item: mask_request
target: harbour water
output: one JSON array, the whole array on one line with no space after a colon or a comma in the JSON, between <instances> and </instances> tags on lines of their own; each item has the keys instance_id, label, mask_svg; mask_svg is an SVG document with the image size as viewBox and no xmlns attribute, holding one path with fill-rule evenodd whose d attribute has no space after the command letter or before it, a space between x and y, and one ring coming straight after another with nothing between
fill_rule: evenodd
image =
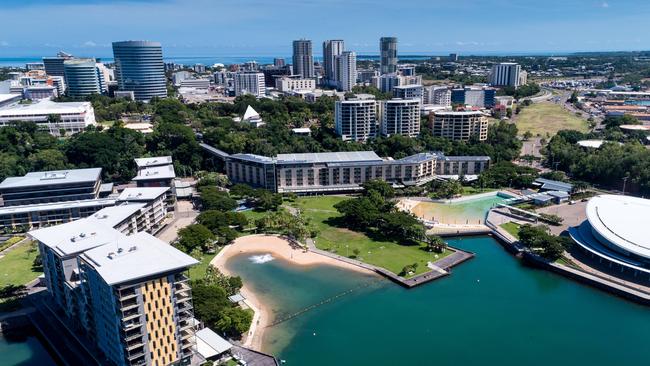
<instances>
[{"instance_id":1,"label":"harbour water","mask_svg":"<svg viewBox=\"0 0 650 366\"><path fill-rule=\"evenodd\" d=\"M599 366L645 364L650 358L650 348L646 345L650 336L650 309L634 304L551 273L523 266L489 236L449 239L450 244L476 253L476 258L456 267L450 276L432 283L409 290L383 280L375 281L370 277L332 267L322 266L302 268L277 260L254 263L245 255L232 258L227 266L240 275L280 317L340 292L368 283L372 284L267 330L265 350L273 353L290 365L575 365Z\"/></svg>"},{"instance_id":2,"label":"harbour water","mask_svg":"<svg viewBox=\"0 0 650 366\"><path fill-rule=\"evenodd\" d=\"M31 329L24 329L6 336L0 335L0 366L14 366L18 365L25 366L56 366L55 362L39 339L36 337Z\"/></svg>"}]
</instances>

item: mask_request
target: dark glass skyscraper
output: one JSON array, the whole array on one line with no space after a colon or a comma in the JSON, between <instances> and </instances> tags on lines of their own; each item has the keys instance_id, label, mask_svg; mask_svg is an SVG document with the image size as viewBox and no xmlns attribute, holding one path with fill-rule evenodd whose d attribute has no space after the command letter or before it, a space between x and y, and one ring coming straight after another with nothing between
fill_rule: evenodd
<instances>
[{"instance_id":1,"label":"dark glass skyscraper","mask_svg":"<svg viewBox=\"0 0 650 366\"><path fill-rule=\"evenodd\" d=\"M135 99L139 101L148 101L154 97L159 97L163 98L167 96L166 82L161 44L157 42L141 41L126 41L122 42L113 42L113 49L115 64L115 77L118 83L118 89L121 91L133 91Z\"/></svg>"},{"instance_id":2,"label":"dark glass skyscraper","mask_svg":"<svg viewBox=\"0 0 650 366\"><path fill-rule=\"evenodd\" d=\"M381 74L388 74L397 72L397 42L398 42L396 37L382 37L380 40L380 70Z\"/></svg>"}]
</instances>

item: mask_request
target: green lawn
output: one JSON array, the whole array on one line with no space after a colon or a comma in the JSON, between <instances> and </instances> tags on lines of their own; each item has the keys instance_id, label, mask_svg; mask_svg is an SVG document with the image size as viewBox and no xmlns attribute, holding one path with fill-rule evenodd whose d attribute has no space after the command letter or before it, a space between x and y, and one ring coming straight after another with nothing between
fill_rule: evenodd
<instances>
[{"instance_id":1,"label":"green lawn","mask_svg":"<svg viewBox=\"0 0 650 366\"><path fill-rule=\"evenodd\" d=\"M33 280L43 272L33 271L32 266L34 260L38 254L38 249L35 243L26 243L8 252L4 257L0 258L0 288L10 284L21 285L25 284Z\"/></svg>"},{"instance_id":2,"label":"green lawn","mask_svg":"<svg viewBox=\"0 0 650 366\"><path fill-rule=\"evenodd\" d=\"M24 237L22 236L16 236L9 238L9 239L2 243L0 243L0 251L6 249L24 239Z\"/></svg>"},{"instance_id":3,"label":"green lawn","mask_svg":"<svg viewBox=\"0 0 650 366\"><path fill-rule=\"evenodd\" d=\"M211 260L215 257L218 252L217 253L211 254L203 254L202 258L200 259L200 263L194 266L190 267L189 271L189 275L191 280L196 280L204 278L207 269Z\"/></svg>"},{"instance_id":4,"label":"green lawn","mask_svg":"<svg viewBox=\"0 0 650 366\"><path fill-rule=\"evenodd\" d=\"M516 238L519 239L518 233L519 231L520 225L516 223L512 222L508 222L501 224L500 227L507 231L510 234Z\"/></svg>"},{"instance_id":5,"label":"green lawn","mask_svg":"<svg viewBox=\"0 0 650 366\"><path fill-rule=\"evenodd\" d=\"M568 129L577 130L583 132L588 132L588 123L586 120L576 116L559 105L550 103L543 102L534 104L524 108L517 116L515 121L520 135L523 135L526 131L530 131L534 136L539 135L544 136L548 133L554 136L559 130Z\"/></svg>"},{"instance_id":6,"label":"green lawn","mask_svg":"<svg viewBox=\"0 0 650 366\"><path fill-rule=\"evenodd\" d=\"M499 189L493 188L483 188L485 189L478 188L471 186L463 186L463 192L460 194L463 196L471 195L489 192L497 191Z\"/></svg>"},{"instance_id":7,"label":"green lawn","mask_svg":"<svg viewBox=\"0 0 650 366\"><path fill-rule=\"evenodd\" d=\"M395 242L374 240L363 233L330 225L326 221L331 218L340 216L333 206L337 203L350 198L334 196L300 198L293 206L299 208L302 214L310 219L311 223L318 228L319 234L315 240L317 248L327 250L345 256L354 257L354 249L358 249L360 253L357 259L367 263L383 267L395 273L399 274L406 265L418 263L416 274L428 271L427 262L436 260L452 253L448 250L442 254L431 253L424 250L425 245L415 246L400 245Z\"/></svg>"}]
</instances>

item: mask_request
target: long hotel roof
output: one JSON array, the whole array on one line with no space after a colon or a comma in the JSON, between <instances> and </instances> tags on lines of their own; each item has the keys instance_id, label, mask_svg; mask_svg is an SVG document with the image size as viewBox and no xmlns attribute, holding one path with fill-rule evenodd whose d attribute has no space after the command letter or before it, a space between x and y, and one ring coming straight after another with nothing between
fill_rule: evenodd
<instances>
[{"instance_id":1,"label":"long hotel roof","mask_svg":"<svg viewBox=\"0 0 650 366\"><path fill-rule=\"evenodd\" d=\"M53 102L48 100L44 100L39 102L30 104L17 104L2 108L0 108L0 117L15 117L35 115L62 114L80 114L86 112L92 107L90 102Z\"/></svg>"},{"instance_id":2,"label":"long hotel roof","mask_svg":"<svg viewBox=\"0 0 650 366\"><path fill-rule=\"evenodd\" d=\"M366 162L375 161L379 162L383 160L373 151L355 151L351 152L335 152L313 153L289 154L278 154L276 159L278 163L282 164L297 163L319 163L342 162Z\"/></svg>"},{"instance_id":3,"label":"long hotel roof","mask_svg":"<svg viewBox=\"0 0 650 366\"><path fill-rule=\"evenodd\" d=\"M628 196L603 195L594 197L588 202L586 210L587 218L593 229L597 232L606 240L625 251L633 253L646 259L650 259L650 236L647 226L650 215L650 200Z\"/></svg>"},{"instance_id":4,"label":"long hotel roof","mask_svg":"<svg viewBox=\"0 0 650 366\"><path fill-rule=\"evenodd\" d=\"M0 189L31 187L46 186L56 184L70 184L96 181L100 178L101 172L101 168L88 168L86 169L73 169L52 171L32 172L28 173L21 177L7 177L0 185Z\"/></svg>"}]
</instances>

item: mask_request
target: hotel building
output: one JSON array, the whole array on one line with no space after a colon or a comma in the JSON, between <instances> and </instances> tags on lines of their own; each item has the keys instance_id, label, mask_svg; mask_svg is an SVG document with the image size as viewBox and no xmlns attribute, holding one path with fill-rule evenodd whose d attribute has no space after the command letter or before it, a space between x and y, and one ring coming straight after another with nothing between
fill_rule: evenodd
<instances>
[{"instance_id":1,"label":"hotel building","mask_svg":"<svg viewBox=\"0 0 650 366\"><path fill-rule=\"evenodd\" d=\"M176 203L175 180L176 176L171 155L158 157L140 158L135 160L138 170L137 174L133 179L139 188L148 187L169 187L170 189L167 198L167 211L174 211L175 201Z\"/></svg>"},{"instance_id":2,"label":"hotel building","mask_svg":"<svg viewBox=\"0 0 650 366\"><path fill-rule=\"evenodd\" d=\"M238 96L249 94L259 98L263 97L266 93L264 74L260 72L238 72L233 75L233 81L234 85L235 95Z\"/></svg>"},{"instance_id":3,"label":"hotel building","mask_svg":"<svg viewBox=\"0 0 650 366\"><path fill-rule=\"evenodd\" d=\"M480 141L487 141L488 133L488 119L483 113L476 111L460 111L456 112L450 111L443 111L430 114L429 119L433 136L444 137L452 140L467 141L474 138Z\"/></svg>"},{"instance_id":4,"label":"hotel building","mask_svg":"<svg viewBox=\"0 0 650 366\"><path fill-rule=\"evenodd\" d=\"M429 182L437 176L439 161L453 160L454 164L469 163L458 166L466 170L468 174L478 174L489 167L489 157L446 157L441 153L431 152L418 154L396 160L379 158L373 151L290 154L279 154L275 158L251 154L229 154L205 144L200 144L206 152L224 160L226 164L226 172L232 183L245 183L252 186L264 188L273 192L284 193L290 192L300 194L352 192L362 190L362 183L371 180L382 180L390 183L396 187L419 185ZM479 160L484 162L479 164L471 163Z\"/></svg>"},{"instance_id":5,"label":"hotel building","mask_svg":"<svg viewBox=\"0 0 650 366\"><path fill-rule=\"evenodd\" d=\"M166 98L167 94L167 90L165 72L161 44L157 42L141 41L126 41L122 42L114 42L112 45L115 63L115 77L118 83L118 89L121 91L133 91L135 100L140 101L148 101L154 97Z\"/></svg>"},{"instance_id":6,"label":"hotel building","mask_svg":"<svg viewBox=\"0 0 650 366\"><path fill-rule=\"evenodd\" d=\"M192 297L186 270L199 262L147 233L139 232L128 236L111 226L120 219L113 218L113 213L102 210L91 217L52 227L32 231L28 234L37 241L43 262L45 281L51 301L47 303L69 328L98 348L111 365L154 365L189 364L195 344Z\"/></svg>"}]
</instances>

